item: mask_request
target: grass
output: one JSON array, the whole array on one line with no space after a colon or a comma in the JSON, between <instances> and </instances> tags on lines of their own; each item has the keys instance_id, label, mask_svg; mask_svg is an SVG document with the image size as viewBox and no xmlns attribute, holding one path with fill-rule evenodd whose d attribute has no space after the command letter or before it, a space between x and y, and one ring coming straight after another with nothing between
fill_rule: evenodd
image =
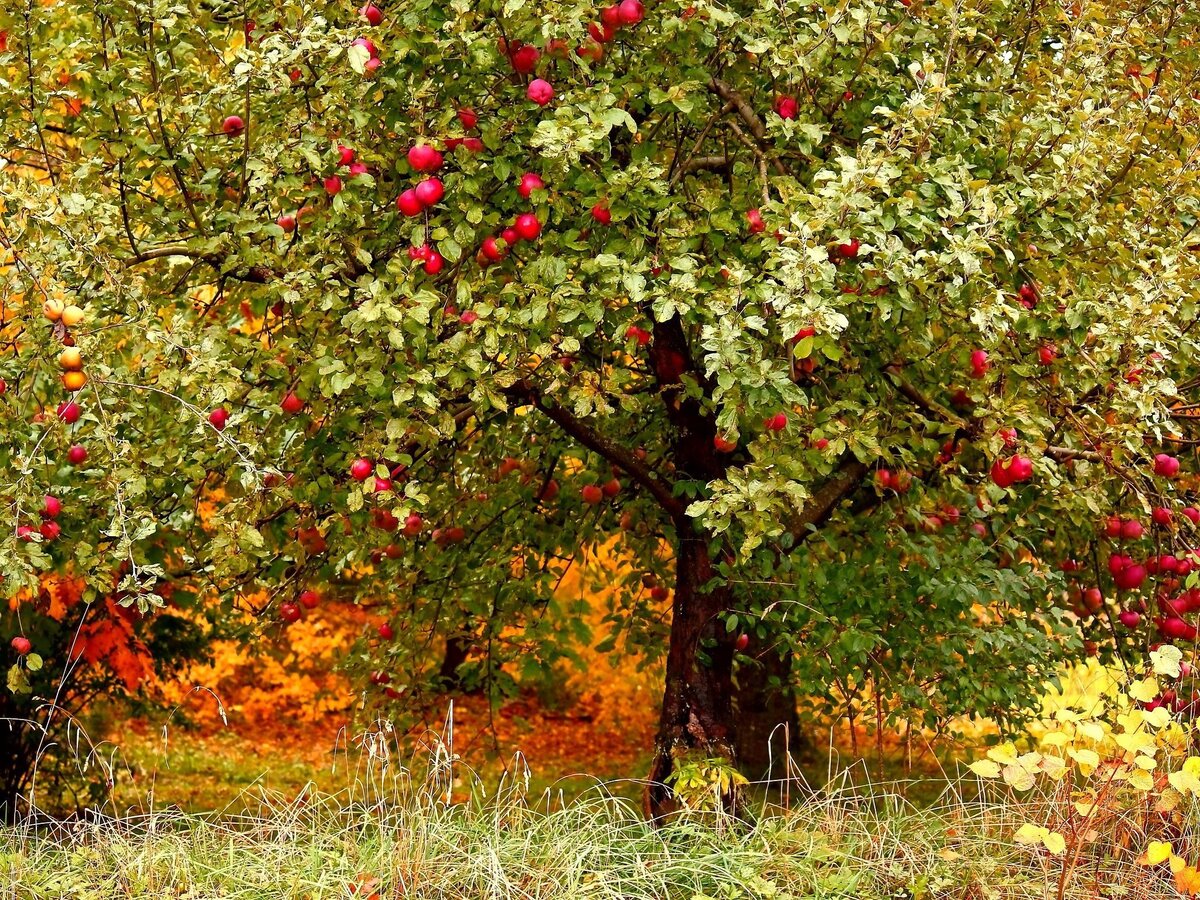
<instances>
[{"instance_id":1,"label":"grass","mask_svg":"<svg viewBox=\"0 0 1200 900\"><path fill-rule=\"evenodd\" d=\"M178 898L193 900L314 900L357 897L372 900L713 900L1114 900L1161 900L1176 895L1166 874L1134 864L1133 855L1084 858L1062 879L1064 860L1012 843L1015 827L1042 814L1033 802L980 802L974 781L948 788L938 803L919 809L884 785L862 786L862 773L842 773L828 789L813 792L795 784L790 809L756 800L745 823L704 810L689 811L658 830L645 822L637 804L617 794L637 794L636 784L597 785L575 792L536 788L529 771L518 764L516 777L483 778L457 759L451 742L430 734L412 754L401 754L397 736L383 727L364 735L334 791L314 784L279 791L256 779L219 813L202 814L144 804L137 813L88 817L64 823L47 820L0 831L0 900Z\"/></svg>"}]
</instances>

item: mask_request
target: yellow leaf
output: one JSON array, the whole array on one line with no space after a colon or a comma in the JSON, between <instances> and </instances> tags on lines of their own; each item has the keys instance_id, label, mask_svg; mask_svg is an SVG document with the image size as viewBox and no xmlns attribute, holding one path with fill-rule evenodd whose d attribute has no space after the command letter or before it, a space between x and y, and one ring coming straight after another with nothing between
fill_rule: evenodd
<instances>
[{"instance_id":1,"label":"yellow leaf","mask_svg":"<svg viewBox=\"0 0 1200 900\"><path fill-rule=\"evenodd\" d=\"M1153 789L1154 785L1154 778L1150 773L1142 769L1135 769L1130 771L1126 778L1126 783L1135 789L1141 791L1149 791Z\"/></svg>"},{"instance_id":2,"label":"yellow leaf","mask_svg":"<svg viewBox=\"0 0 1200 900\"><path fill-rule=\"evenodd\" d=\"M1100 756L1093 750L1084 748L1082 749L1069 749L1068 754L1078 765L1082 774L1086 776L1090 775L1100 763Z\"/></svg>"},{"instance_id":3,"label":"yellow leaf","mask_svg":"<svg viewBox=\"0 0 1200 900\"><path fill-rule=\"evenodd\" d=\"M1181 673L1181 663L1183 655L1179 649L1170 645L1163 645L1149 654L1153 670L1156 674L1168 676L1172 678L1178 678Z\"/></svg>"},{"instance_id":4,"label":"yellow leaf","mask_svg":"<svg viewBox=\"0 0 1200 900\"><path fill-rule=\"evenodd\" d=\"M1143 854L1137 860L1139 864L1150 866L1158 865L1166 861L1173 856L1173 848L1171 843L1166 841L1152 841L1147 847Z\"/></svg>"},{"instance_id":5,"label":"yellow leaf","mask_svg":"<svg viewBox=\"0 0 1200 900\"><path fill-rule=\"evenodd\" d=\"M1051 854L1058 855L1062 854L1066 848L1066 844L1064 836L1059 832L1046 830L1042 837L1042 843Z\"/></svg>"},{"instance_id":6,"label":"yellow leaf","mask_svg":"<svg viewBox=\"0 0 1200 900\"><path fill-rule=\"evenodd\" d=\"M1019 765L1014 764L1005 766L1002 771L1005 782L1015 789L1021 791L1029 790L1035 785L1035 779L1033 773Z\"/></svg>"},{"instance_id":7,"label":"yellow leaf","mask_svg":"<svg viewBox=\"0 0 1200 900\"><path fill-rule=\"evenodd\" d=\"M1157 680L1153 678L1145 678L1133 683L1129 689L1129 696L1136 701L1149 703L1159 694L1159 686Z\"/></svg>"},{"instance_id":8,"label":"yellow leaf","mask_svg":"<svg viewBox=\"0 0 1200 900\"><path fill-rule=\"evenodd\" d=\"M985 759L971 763L968 767L973 773L983 778L995 778L999 776L1001 771L1000 765L994 761Z\"/></svg>"}]
</instances>

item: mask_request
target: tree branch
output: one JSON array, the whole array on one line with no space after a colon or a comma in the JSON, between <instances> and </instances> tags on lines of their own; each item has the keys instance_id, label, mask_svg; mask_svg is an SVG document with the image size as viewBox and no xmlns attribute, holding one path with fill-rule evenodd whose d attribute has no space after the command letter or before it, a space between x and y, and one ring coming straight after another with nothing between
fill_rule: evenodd
<instances>
[{"instance_id":1,"label":"tree branch","mask_svg":"<svg viewBox=\"0 0 1200 900\"><path fill-rule=\"evenodd\" d=\"M674 495L670 483L663 480L647 465L627 450L591 428L565 408L546 398L539 388L526 379L522 379L504 392L510 396L527 401L554 422L565 432L587 448L592 450L623 470L635 481L649 492L678 526L686 520L686 504Z\"/></svg>"},{"instance_id":2,"label":"tree branch","mask_svg":"<svg viewBox=\"0 0 1200 900\"><path fill-rule=\"evenodd\" d=\"M722 99L731 104L757 141L766 142L766 127L762 120L744 97L726 83L714 77L709 81L709 89Z\"/></svg>"},{"instance_id":3,"label":"tree branch","mask_svg":"<svg viewBox=\"0 0 1200 900\"><path fill-rule=\"evenodd\" d=\"M869 470L869 466L850 456L839 468L832 477L813 494L806 505L791 523L789 529L796 544L803 542L813 531L827 520L839 503L853 491L862 482Z\"/></svg>"}]
</instances>

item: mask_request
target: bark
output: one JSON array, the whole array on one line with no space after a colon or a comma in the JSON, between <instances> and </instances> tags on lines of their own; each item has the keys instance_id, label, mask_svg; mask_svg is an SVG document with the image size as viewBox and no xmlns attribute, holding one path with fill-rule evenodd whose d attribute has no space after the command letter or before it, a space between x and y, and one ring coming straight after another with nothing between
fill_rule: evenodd
<instances>
[{"instance_id":1,"label":"bark","mask_svg":"<svg viewBox=\"0 0 1200 900\"><path fill-rule=\"evenodd\" d=\"M444 689L450 691L461 691L463 687L463 681L458 669L468 658L472 645L470 639L465 635L453 635L447 638L444 654L438 677L439 685Z\"/></svg>"},{"instance_id":2,"label":"bark","mask_svg":"<svg viewBox=\"0 0 1200 900\"><path fill-rule=\"evenodd\" d=\"M705 759L723 758L732 765L736 763L732 701L732 643L719 619L730 603L728 587L710 585L714 575L706 537L693 532L680 537L676 552L676 578L662 708L653 764L644 800L646 815L658 821L677 811L678 805L667 783L682 757ZM737 798L731 794L721 798L721 805L728 811L734 811ZM703 647L708 640L716 640L715 646ZM708 660L699 658L703 650Z\"/></svg>"}]
</instances>

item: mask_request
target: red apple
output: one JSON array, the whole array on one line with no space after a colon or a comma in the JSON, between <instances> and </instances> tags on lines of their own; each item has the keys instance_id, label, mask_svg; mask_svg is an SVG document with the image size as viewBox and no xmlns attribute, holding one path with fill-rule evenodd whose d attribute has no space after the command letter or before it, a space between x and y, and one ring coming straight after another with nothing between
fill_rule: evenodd
<instances>
[{"instance_id":1,"label":"red apple","mask_svg":"<svg viewBox=\"0 0 1200 900\"><path fill-rule=\"evenodd\" d=\"M394 637L394 631L391 625L385 622L380 624L377 629L377 633L380 638L384 640L392 640Z\"/></svg>"},{"instance_id":2,"label":"red apple","mask_svg":"<svg viewBox=\"0 0 1200 900\"><path fill-rule=\"evenodd\" d=\"M531 213L525 213L518 216L515 221L513 227L518 237L523 240L528 241L534 240L541 234L541 224L535 214Z\"/></svg>"},{"instance_id":3,"label":"red apple","mask_svg":"<svg viewBox=\"0 0 1200 900\"><path fill-rule=\"evenodd\" d=\"M1160 527L1168 527L1172 519L1172 514L1170 509L1163 507L1157 507L1152 510L1151 517L1153 523Z\"/></svg>"},{"instance_id":4,"label":"red apple","mask_svg":"<svg viewBox=\"0 0 1200 900\"><path fill-rule=\"evenodd\" d=\"M594 220L600 224L605 225L610 225L612 221L612 215L606 201L600 201L591 208L591 215Z\"/></svg>"},{"instance_id":5,"label":"red apple","mask_svg":"<svg viewBox=\"0 0 1200 900\"><path fill-rule=\"evenodd\" d=\"M785 429L787 425L788 418L785 412L779 412L764 421L764 425L769 431L779 432Z\"/></svg>"},{"instance_id":6,"label":"red apple","mask_svg":"<svg viewBox=\"0 0 1200 900\"><path fill-rule=\"evenodd\" d=\"M383 17L382 12L376 7L370 4L366 4L359 11L359 15L364 19L372 26L377 26L381 24Z\"/></svg>"},{"instance_id":7,"label":"red apple","mask_svg":"<svg viewBox=\"0 0 1200 900\"><path fill-rule=\"evenodd\" d=\"M244 130L244 123L242 118L237 115L230 115L225 118L222 124L222 130L227 136L234 137L241 135Z\"/></svg>"},{"instance_id":8,"label":"red apple","mask_svg":"<svg viewBox=\"0 0 1200 900\"><path fill-rule=\"evenodd\" d=\"M514 70L521 74L531 74L535 70L541 54L536 47L526 44L522 44L511 53L510 60Z\"/></svg>"},{"instance_id":9,"label":"red apple","mask_svg":"<svg viewBox=\"0 0 1200 900\"><path fill-rule=\"evenodd\" d=\"M981 349L975 349L970 355L970 365L972 370L971 374L974 378L979 379L984 377L990 367L989 356L987 352Z\"/></svg>"},{"instance_id":10,"label":"red apple","mask_svg":"<svg viewBox=\"0 0 1200 900\"><path fill-rule=\"evenodd\" d=\"M81 416L81 407L75 401L66 401L57 406L57 414L60 419L68 424L73 424L77 422Z\"/></svg>"},{"instance_id":11,"label":"red apple","mask_svg":"<svg viewBox=\"0 0 1200 900\"><path fill-rule=\"evenodd\" d=\"M590 505L594 505L600 503L604 496L602 488L593 484L588 484L583 487L581 491L581 496L584 502Z\"/></svg>"},{"instance_id":12,"label":"red apple","mask_svg":"<svg viewBox=\"0 0 1200 900\"><path fill-rule=\"evenodd\" d=\"M529 85L527 89L527 98L540 106L544 106L551 102L554 97L554 91L550 83L543 79L539 78L533 80Z\"/></svg>"},{"instance_id":13,"label":"red apple","mask_svg":"<svg viewBox=\"0 0 1200 900\"><path fill-rule=\"evenodd\" d=\"M374 472L374 465L368 460L364 458L360 458L353 461L350 467L350 474L356 480L361 482L366 480Z\"/></svg>"},{"instance_id":14,"label":"red apple","mask_svg":"<svg viewBox=\"0 0 1200 900\"><path fill-rule=\"evenodd\" d=\"M26 656L32 651L32 643L25 636L16 636L11 641L11 646L18 656Z\"/></svg>"},{"instance_id":15,"label":"red apple","mask_svg":"<svg viewBox=\"0 0 1200 900\"><path fill-rule=\"evenodd\" d=\"M750 641L749 635L741 632L736 639L734 644L736 652L743 652L748 648Z\"/></svg>"},{"instance_id":16,"label":"red apple","mask_svg":"<svg viewBox=\"0 0 1200 900\"><path fill-rule=\"evenodd\" d=\"M319 605L319 597L317 593L311 590L303 590L298 597L298 601L303 608L314 609Z\"/></svg>"},{"instance_id":17,"label":"red apple","mask_svg":"<svg viewBox=\"0 0 1200 900\"><path fill-rule=\"evenodd\" d=\"M1141 523L1133 519L1122 522L1121 531L1121 537L1125 540L1135 540L1140 539L1143 535L1144 529Z\"/></svg>"},{"instance_id":18,"label":"red apple","mask_svg":"<svg viewBox=\"0 0 1200 900\"><path fill-rule=\"evenodd\" d=\"M1177 458L1168 454L1161 453L1155 455L1153 462L1153 470L1155 475L1167 478L1173 478L1178 475L1180 468L1180 462Z\"/></svg>"},{"instance_id":19,"label":"red apple","mask_svg":"<svg viewBox=\"0 0 1200 900\"><path fill-rule=\"evenodd\" d=\"M428 145L418 144L410 148L407 154L407 159L410 165L416 172L431 173L440 168L443 163L443 157L441 153Z\"/></svg>"},{"instance_id":20,"label":"red apple","mask_svg":"<svg viewBox=\"0 0 1200 900\"><path fill-rule=\"evenodd\" d=\"M423 519L419 514L411 513L405 517L403 533L409 537L413 537L419 534L423 526Z\"/></svg>"},{"instance_id":21,"label":"red apple","mask_svg":"<svg viewBox=\"0 0 1200 900\"><path fill-rule=\"evenodd\" d=\"M645 13L644 7L641 0L623 0L619 5L619 20L621 25L632 26L641 22L644 17Z\"/></svg>"},{"instance_id":22,"label":"red apple","mask_svg":"<svg viewBox=\"0 0 1200 900\"><path fill-rule=\"evenodd\" d=\"M294 216L290 214L282 214L276 218L276 224L286 233L293 233L296 227L296 220Z\"/></svg>"},{"instance_id":23,"label":"red apple","mask_svg":"<svg viewBox=\"0 0 1200 900\"><path fill-rule=\"evenodd\" d=\"M60 524L52 519L47 519L42 522L40 526L40 532L43 538L47 541L51 541L58 537L61 532L61 528Z\"/></svg>"},{"instance_id":24,"label":"red apple","mask_svg":"<svg viewBox=\"0 0 1200 900\"><path fill-rule=\"evenodd\" d=\"M300 398L292 391L288 391L280 403L281 410L288 415L294 415L300 412L304 407L304 401Z\"/></svg>"},{"instance_id":25,"label":"red apple","mask_svg":"<svg viewBox=\"0 0 1200 900\"><path fill-rule=\"evenodd\" d=\"M210 412L208 416L208 421L213 428L219 432L225 429L229 416L229 412L222 407L217 407Z\"/></svg>"},{"instance_id":26,"label":"red apple","mask_svg":"<svg viewBox=\"0 0 1200 900\"><path fill-rule=\"evenodd\" d=\"M464 107L457 110L457 116L464 129L470 130L475 128L478 122L478 117L476 113L473 109Z\"/></svg>"},{"instance_id":27,"label":"red apple","mask_svg":"<svg viewBox=\"0 0 1200 900\"><path fill-rule=\"evenodd\" d=\"M767 228L761 216L760 210L756 208L747 210L746 215L749 225L749 229L750 233L755 234L761 233Z\"/></svg>"},{"instance_id":28,"label":"red apple","mask_svg":"<svg viewBox=\"0 0 1200 900\"><path fill-rule=\"evenodd\" d=\"M734 451L738 447L736 442L728 439L720 434L716 434L713 441L715 450L720 453L729 453Z\"/></svg>"},{"instance_id":29,"label":"red apple","mask_svg":"<svg viewBox=\"0 0 1200 900\"><path fill-rule=\"evenodd\" d=\"M420 215L424 207L414 189L406 189L397 197L396 204L397 210L406 217L414 217Z\"/></svg>"},{"instance_id":30,"label":"red apple","mask_svg":"<svg viewBox=\"0 0 1200 900\"><path fill-rule=\"evenodd\" d=\"M302 614L299 605L290 601L281 604L279 610L280 619L286 624L291 624L296 622L300 619Z\"/></svg>"},{"instance_id":31,"label":"red apple","mask_svg":"<svg viewBox=\"0 0 1200 900\"><path fill-rule=\"evenodd\" d=\"M423 269L427 275L435 276L440 273L444 267L444 258L438 251L430 249L423 265Z\"/></svg>"},{"instance_id":32,"label":"red apple","mask_svg":"<svg viewBox=\"0 0 1200 900\"><path fill-rule=\"evenodd\" d=\"M495 237L489 236L483 240L481 247L481 251L486 260L493 262L499 262L505 256L506 248L500 246Z\"/></svg>"},{"instance_id":33,"label":"red apple","mask_svg":"<svg viewBox=\"0 0 1200 900\"><path fill-rule=\"evenodd\" d=\"M1131 610L1123 610L1118 615L1118 620L1124 627L1132 629L1137 627L1141 620L1141 616L1137 611Z\"/></svg>"},{"instance_id":34,"label":"red apple","mask_svg":"<svg viewBox=\"0 0 1200 900\"><path fill-rule=\"evenodd\" d=\"M535 190L540 190L545 188L545 184L538 174L530 172L523 174L518 185L517 190L518 194L523 198L528 199Z\"/></svg>"},{"instance_id":35,"label":"red apple","mask_svg":"<svg viewBox=\"0 0 1200 900\"><path fill-rule=\"evenodd\" d=\"M444 186L440 179L434 177L430 177L419 183L415 189L416 198L422 205L427 207L437 204L444 197Z\"/></svg>"},{"instance_id":36,"label":"red apple","mask_svg":"<svg viewBox=\"0 0 1200 900\"><path fill-rule=\"evenodd\" d=\"M52 495L45 495L41 514L43 518L56 519L60 514L62 509L62 505L60 500Z\"/></svg>"},{"instance_id":37,"label":"red apple","mask_svg":"<svg viewBox=\"0 0 1200 900\"><path fill-rule=\"evenodd\" d=\"M1056 361L1058 354L1058 348L1054 343L1040 345L1038 352L1039 363L1044 366L1050 366Z\"/></svg>"},{"instance_id":38,"label":"red apple","mask_svg":"<svg viewBox=\"0 0 1200 900\"><path fill-rule=\"evenodd\" d=\"M88 456L86 448L81 445L76 444L69 448L67 456L69 463L73 465L80 465L87 460Z\"/></svg>"},{"instance_id":39,"label":"red apple","mask_svg":"<svg viewBox=\"0 0 1200 900\"><path fill-rule=\"evenodd\" d=\"M774 105L775 112L782 118L786 120L793 120L797 118L798 112L798 104L795 98L785 95L780 95L775 98Z\"/></svg>"},{"instance_id":40,"label":"red apple","mask_svg":"<svg viewBox=\"0 0 1200 900\"><path fill-rule=\"evenodd\" d=\"M612 498L616 496L621 491L621 482L616 478L612 478L602 486L602 490L605 497Z\"/></svg>"}]
</instances>

